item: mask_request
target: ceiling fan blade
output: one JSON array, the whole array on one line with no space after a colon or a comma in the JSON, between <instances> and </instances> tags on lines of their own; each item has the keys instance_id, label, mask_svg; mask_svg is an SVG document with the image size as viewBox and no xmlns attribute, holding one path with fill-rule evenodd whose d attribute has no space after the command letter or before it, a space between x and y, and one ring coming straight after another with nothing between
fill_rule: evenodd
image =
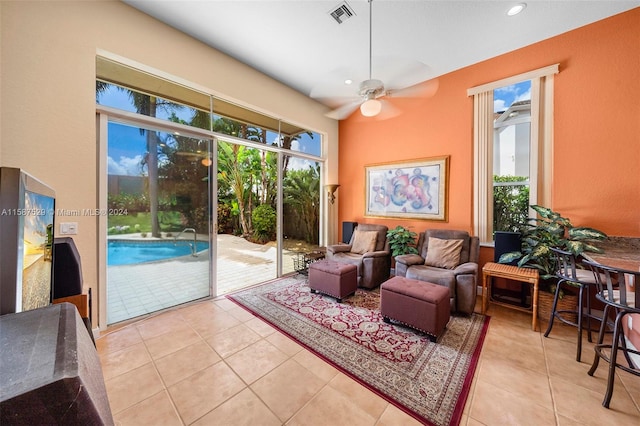
<instances>
[{"instance_id":1,"label":"ceiling fan blade","mask_svg":"<svg viewBox=\"0 0 640 426\"><path fill-rule=\"evenodd\" d=\"M358 101L349 103L341 106L331 111L325 115L326 117L338 120L343 120L350 116L354 111L358 109L358 108L363 101L359 100Z\"/></svg>"},{"instance_id":2,"label":"ceiling fan blade","mask_svg":"<svg viewBox=\"0 0 640 426\"><path fill-rule=\"evenodd\" d=\"M319 82L310 91L309 96L314 99L331 107L336 107L345 103L345 98L353 99L358 92L358 82L357 78L361 77L360 73L355 73L344 68L338 68L323 76ZM354 80L351 85L344 83L349 79Z\"/></svg>"},{"instance_id":3,"label":"ceiling fan blade","mask_svg":"<svg viewBox=\"0 0 640 426\"><path fill-rule=\"evenodd\" d=\"M396 89L387 91L387 96L393 97L414 98L427 98L431 97L435 95L439 87L439 82L437 78L426 81L404 88L400 89Z\"/></svg>"},{"instance_id":4,"label":"ceiling fan blade","mask_svg":"<svg viewBox=\"0 0 640 426\"><path fill-rule=\"evenodd\" d=\"M380 113L373 118L378 121L386 120L400 115L403 112L388 100L384 99L379 99L382 103L382 108Z\"/></svg>"},{"instance_id":5,"label":"ceiling fan blade","mask_svg":"<svg viewBox=\"0 0 640 426\"><path fill-rule=\"evenodd\" d=\"M400 89L411 86L432 78L434 74L431 67L419 61L400 57L389 56L374 57L374 64L373 66L375 77L385 82L385 87L390 90Z\"/></svg>"},{"instance_id":6,"label":"ceiling fan blade","mask_svg":"<svg viewBox=\"0 0 640 426\"><path fill-rule=\"evenodd\" d=\"M317 101L329 107L330 108L335 109L347 104L357 103L361 101L361 97L356 95L349 96L340 96L313 98Z\"/></svg>"}]
</instances>

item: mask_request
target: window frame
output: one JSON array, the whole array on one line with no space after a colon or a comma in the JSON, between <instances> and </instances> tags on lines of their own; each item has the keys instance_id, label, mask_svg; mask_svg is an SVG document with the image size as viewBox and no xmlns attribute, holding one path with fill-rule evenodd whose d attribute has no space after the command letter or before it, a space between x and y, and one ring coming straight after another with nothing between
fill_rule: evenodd
<instances>
[{"instance_id":1,"label":"window frame","mask_svg":"<svg viewBox=\"0 0 640 426\"><path fill-rule=\"evenodd\" d=\"M474 205L473 212L474 232L480 239L481 245L494 246L493 231L493 140L494 122L493 99L495 89L514 84L531 79L531 110L530 163L530 204L551 205L552 160L553 140L553 109L554 77L559 71L559 63L488 83L473 87L467 90L467 95L473 97L474 171Z\"/></svg>"}]
</instances>

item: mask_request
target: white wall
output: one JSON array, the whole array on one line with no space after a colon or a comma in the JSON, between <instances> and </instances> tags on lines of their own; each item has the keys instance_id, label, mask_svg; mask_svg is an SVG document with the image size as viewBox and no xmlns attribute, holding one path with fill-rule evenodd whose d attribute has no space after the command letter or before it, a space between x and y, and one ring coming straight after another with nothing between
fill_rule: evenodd
<instances>
[{"instance_id":1,"label":"white wall","mask_svg":"<svg viewBox=\"0 0 640 426\"><path fill-rule=\"evenodd\" d=\"M57 194L57 207L68 210L97 208L97 160L95 106L95 60L97 52L107 52L164 72L212 93L323 134L328 145L327 182L337 182L338 123L322 116L328 110L324 106L215 50L118 1L28 1L14 2L0 1L0 165L22 168L54 188ZM74 238L82 258L85 285L93 287L97 296L97 219L93 217L73 217L79 224L79 233Z\"/></svg>"}]
</instances>

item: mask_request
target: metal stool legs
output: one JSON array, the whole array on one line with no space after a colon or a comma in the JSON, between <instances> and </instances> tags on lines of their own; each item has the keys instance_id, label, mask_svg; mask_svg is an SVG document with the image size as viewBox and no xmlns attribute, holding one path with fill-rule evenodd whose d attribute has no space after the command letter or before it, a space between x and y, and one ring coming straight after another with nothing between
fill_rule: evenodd
<instances>
[{"instance_id":1,"label":"metal stool legs","mask_svg":"<svg viewBox=\"0 0 640 426\"><path fill-rule=\"evenodd\" d=\"M591 330L592 332L591 319L600 319L591 315L591 309L589 284L579 284L578 306L576 311L570 310L557 310L558 301L562 285L568 280L560 280L557 285L552 306L548 327L543 336L548 337L552 329L555 318L569 325L577 326L577 344L576 361L581 362L583 326L583 317L586 317L587 322L588 342L592 341ZM575 323L561 316L561 314L576 314L577 318L577 322ZM587 299L586 304L587 312L584 314L583 302L586 296ZM585 295L585 287L587 291Z\"/></svg>"},{"instance_id":2,"label":"metal stool legs","mask_svg":"<svg viewBox=\"0 0 640 426\"><path fill-rule=\"evenodd\" d=\"M582 343L583 320L586 318L587 322L588 340L592 341L591 331L596 331L592 329L591 318L601 322L604 320L600 316L593 314L591 310L590 292L591 286L596 287L596 283L595 278L590 271L579 269L576 265L576 256L571 252L562 250L558 248L550 248L555 256L557 267L555 275L559 279L556 289L548 327L544 335L546 338L551 331L555 318L569 325L577 327L577 348L576 359L579 363L581 359ZM559 297L563 284L574 288L578 288L578 305L577 310L558 310L557 307ZM577 315L576 321L574 322L562 316L562 314L572 314ZM586 296L586 312L584 308L584 302Z\"/></svg>"},{"instance_id":3,"label":"metal stool legs","mask_svg":"<svg viewBox=\"0 0 640 426\"><path fill-rule=\"evenodd\" d=\"M607 383L607 387L602 405L606 408L609 408L610 403L613 393L613 388L615 381L615 371L617 364L617 353L621 342L623 350L627 362L631 367L632 365L622 333L622 325L621 321L626 312L620 310L616 316L613 333L612 344L608 345L602 343L604 338L604 330L606 326L606 321L602 324L595 349L594 361L587 375L593 376L598 367L600 358L602 358L609 363ZM611 351L609 358L602 350L610 347ZM608 315L610 306L608 304L605 308L605 315Z\"/></svg>"},{"instance_id":4,"label":"metal stool legs","mask_svg":"<svg viewBox=\"0 0 640 426\"><path fill-rule=\"evenodd\" d=\"M598 340L594 348L595 353L593 362L588 374L593 376L598 367L601 358L609 363L607 378L607 387L602 405L608 409L612 397L615 380L615 372L616 368L640 377L640 368L634 364L631 358L631 354L640 356L640 350L629 348L626 343L623 326L627 314L640 314L640 295L637 288L635 292L628 291L626 277L631 277L630 282L635 282L636 287L640 282L640 272L621 269L598 264L593 262L585 261L584 263L591 268L596 279L598 290L597 299L605 303L603 319L598 336ZM613 335L611 344L603 344L604 337L611 309L616 313L613 328ZM618 362L618 350L623 352L627 365ZM611 350L607 355L606 349Z\"/></svg>"}]
</instances>

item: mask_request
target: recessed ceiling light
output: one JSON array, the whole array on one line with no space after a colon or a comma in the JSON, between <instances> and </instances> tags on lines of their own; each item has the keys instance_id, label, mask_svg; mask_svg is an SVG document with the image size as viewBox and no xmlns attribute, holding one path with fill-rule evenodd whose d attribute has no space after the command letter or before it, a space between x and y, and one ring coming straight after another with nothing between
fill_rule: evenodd
<instances>
[{"instance_id":1,"label":"recessed ceiling light","mask_svg":"<svg viewBox=\"0 0 640 426\"><path fill-rule=\"evenodd\" d=\"M346 79L344 82L345 85L350 85L354 82L350 79Z\"/></svg>"},{"instance_id":2,"label":"recessed ceiling light","mask_svg":"<svg viewBox=\"0 0 640 426\"><path fill-rule=\"evenodd\" d=\"M509 16L513 16L518 14L523 11L526 7L527 6L526 3L521 3L512 7L507 11L507 15Z\"/></svg>"}]
</instances>

